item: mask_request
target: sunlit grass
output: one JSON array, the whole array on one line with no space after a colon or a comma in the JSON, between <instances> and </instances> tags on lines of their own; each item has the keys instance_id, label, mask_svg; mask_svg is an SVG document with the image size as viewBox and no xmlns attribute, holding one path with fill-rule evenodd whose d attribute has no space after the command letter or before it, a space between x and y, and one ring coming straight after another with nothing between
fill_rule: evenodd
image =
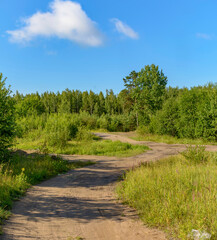
<instances>
[{"instance_id":1,"label":"sunlit grass","mask_svg":"<svg viewBox=\"0 0 217 240\"><path fill-rule=\"evenodd\" d=\"M86 166L95 163L89 162L71 162L65 161L58 157L52 157L48 155L44 155L44 156L37 154L27 156L26 154L13 154L11 157L9 162L0 164L0 225L2 224L3 220L8 218L10 215L10 210L12 206L14 200L19 199L31 185L38 183L44 180L73 169ZM0 228L0 234L1 232L1 226Z\"/></svg>"},{"instance_id":2,"label":"sunlit grass","mask_svg":"<svg viewBox=\"0 0 217 240\"><path fill-rule=\"evenodd\" d=\"M137 155L145 152L149 149L147 146L137 145L132 145L128 143L123 143L119 141L101 140L103 141L97 140L89 140L87 141L69 141L63 148L48 146L46 147L48 152L51 153L63 154L67 154L74 155L72 154L81 155L93 155L106 156L127 157ZM41 150L41 146L43 146L43 141L42 139L32 140L31 141L27 139L23 138L24 139L18 139L16 144L14 147L18 149L29 150L27 149Z\"/></svg>"},{"instance_id":3,"label":"sunlit grass","mask_svg":"<svg viewBox=\"0 0 217 240\"><path fill-rule=\"evenodd\" d=\"M213 142L202 139L195 139L179 138L167 135L162 135L152 134L146 133L148 134L138 134L135 132L134 136L130 136L130 138L135 140L138 141L149 141L165 143L170 144L179 144L204 145L204 144L209 145L217 145L217 142Z\"/></svg>"},{"instance_id":4,"label":"sunlit grass","mask_svg":"<svg viewBox=\"0 0 217 240\"><path fill-rule=\"evenodd\" d=\"M197 159L193 159L192 150L187 161L183 155L168 158L155 163L144 164L140 167L134 170L127 172L124 177L124 181L120 183L117 189L118 195L124 202L137 209L139 214L144 222L150 226L162 228L170 234L175 239L189 239L188 234L194 229L207 232L212 235L211 239L217 239L217 190L217 154L210 154L206 163L205 162L198 164Z\"/></svg>"}]
</instances>

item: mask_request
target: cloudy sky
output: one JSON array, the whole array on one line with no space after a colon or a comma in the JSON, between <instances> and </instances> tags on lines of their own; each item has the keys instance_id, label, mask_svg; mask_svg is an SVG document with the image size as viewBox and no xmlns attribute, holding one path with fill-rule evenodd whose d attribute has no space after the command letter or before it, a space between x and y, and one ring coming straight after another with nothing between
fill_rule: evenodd
<instances>
[{"instance_id":1,"label":"cloudy sky","mask_svg":"<svg viewBox=\"0 0 217 240\"><path fill-rule=\"evenodd\" d=\"M184 0L180 1L168 0L108 0L81 0L77 1L63 0L0 0L0 72L8 77L7 84L12 85L12 91L18 90L23 93L51 91L61 91L66 88L84 90L92 90L96 92L112 89L117 93L124 87L122 79L133 70L139 71L145 65L153 63L160 66L168 78L169 85L181 87L185 86L189 87L210 82L217 82L217 30L216 26L217 20L217 2L213 0Z\"/></svg>"}]
</instances>

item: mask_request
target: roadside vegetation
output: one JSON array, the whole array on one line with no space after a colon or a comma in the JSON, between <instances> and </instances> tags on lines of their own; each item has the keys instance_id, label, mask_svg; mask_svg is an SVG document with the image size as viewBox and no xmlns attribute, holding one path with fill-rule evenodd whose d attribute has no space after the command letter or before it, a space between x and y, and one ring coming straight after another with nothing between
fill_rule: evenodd
<instances>
[{"instance_id":1,"label":"roadside vegetation","mask_svg":"<svg viewBox=\"0 0 217 240\"><path fill-rule=\"evenodd\" d=\"M106 91L106 94L75 90L71 90L67 89L61 93L46 92L42 94L39 93L23 95L17 92L13 97L16 120L16 147L25 149L32 148L50 152L74 154L100 154L123 156L122 153L113 154L109 154L111 148L114 144L110 142L102 143L90 136L90 132L99 129L111 132L125 132L137 130L139 134L136 140L144 140L170 143L199 144L216 144L217 140L217 84L211 84L196 87L179 89L179 88L166 87L167 83L167 79L162 70L153 64L145 66L140 72L133 71L123 79L125 87L117 96L112 90ZM119 151L124 151L130 147L121 143L122 149ZM136 154L141 147L132 147L131 145L130 149L137 148ZM96 144L99 148L104 150L96 151ZM125 152L127 157L135 153L129 153ZM120 142L115 144L120 146Z\"/></svg>"},{"instance_id":2,"label":"roadside vegetation","mask_svg":"<svg viewBox=\"0 0 217 240\"><path fill-rule=\"evenodd\" d=\"M37 93L23 95L18 92L12 97L15 103L16 119L18 126L21 124L23 129L24 125L33 119L40 117L41 121L37 123L43 128L45 123L43 121L44 118L52 118L56 121L57 116L67 115L76 127L81 127L89 130L104 129L111 132L124 132L133 131L137 129L142 129L144 135L150 136L150 134L175 137L173 139L186 139L185 141L200 139L204 141L215 143L217 139L217 85L211 83L204 86L197 86L190 88L181 88L167 87L167 78L159 67L152 64L144 67L138 72L133 71L123 79L125 87L120 93L116 94L111 90L107 90L105 94L84 91L66 89L60 93L46 92L41 94Z\"/></svg>"},{"instance_id":3,"label":"roadside vegetation","mask_svg":"<svg viewBox=\"0 0 217 240\"><path fill-rule=\"evenodd\" d=\"M11 90L5 86L6 78L3 78L3 74L1 72L0 75L0 164L2 160L7 160L8 156L8 148L12 146L12 140L15 135L15 102L13 98L11 96Z\"/></svg>"},{"instance_id":4,"label":"roadside vegetation","mask_svg":"<svg viewBox=\"0 0 217 240\"><path fill-rule=\"evenodd\" d=\"M139 145L134 145L127 143L123 143L119 141L114 141L107 140L101 141L97 140L81 141L69 141L62 147L49 146L45 144L43 140L39 140L31 141L27 139L18 139L19 143L15 144L15 148L19 149L28 150L37 150L41 152L50 153L64 154L73 155L91 155L106 156L125 157L134 156L145 152L149 149L147 146Z\"/></svg>"},{"instance_id":5,"label":"roadside vegetation","mask_svg":"<svg viewBox=\"0 0 217 240\"><path fill-rule=\"evenodd\" d=\"M71 162L65 161L58 157L52 157L48 155L32 154L28 155L19 151L16 153L10 153L8 161L0 164L0 226L3 222L3 220L7 219L10 215L10 210L13 204L13 200L18 200L20 196L22 196L30 186L57 175L68 171L72 169L83 167L95 163L91 162L81 162L77 161L75 162ZM1 232L1 225L0 227L0 234Z\"/></svg>"},{"instance_id":6,"label":"roadside vegetation","mask_svg":"<svg viewBox=\"0 0 217 240\"><path fill-rule=\"evenodd\" d=\"M76 126L79 124L76 123L74 118L72 118L67 114L63 114L61 115L53 115L47 116L30 117L27 119L22 119L18 124L17 132L19 137L16 138L14 144L14 149L21 149L25 150L30 149L34 149L44 153L70 154L87 155L100 155L111 156L124 157L136 155L145 152L149 148L141 145L132 145L128 143L122 143L118 141L113 142L109 140L103 141L98 137L93 134L87 127L81 126Z\"/></svg>"},{"instance_id":7,"label":"roadside vegetation","mask_svg":"<svg viewBox=\"0 0 217 240\"><path fill-rule=\"evenodd\" d=\"M135 169L127 172L123 177L124 181L120 182L117 188L117 192L120 199L125 203L136 209L144 223L152 227L158 227L168 232L170 236L176 239L208 239L210 233L212 240L217 239L217 218L216 220L217 211L216 207L217 203L217 178L216 174L217 168L217 154L205 152L205 148L201 146L196 147L190 147L181 155L172 157L153 163L146 163ZM197 238L193 238L196 233L201 235Z\"/></svg>"},{"instance_id":8,"label":"roadside vegetation","mask_svg":"<svg viewBox=\"0 0 217 240\"><path fill-rule=\"evenodd\" d=\"M0 226L10 215L10 210L14 201L19 199L31 185L36 184L46 179L79 167L83 167L94 163L91 162L71 162L65 161L58 157L52 157L48 155L42 155L38 154L28 155L21 151L13 152L8 148L13 146L13 139L18 133L18 127L15 121L15 100L10 96L11 92L10 89L5 86L6 79L2 79L4 75L0 74ZM0 227L0 235L1 233L1 225Z\"/></svg>"},{"instance_id":9,"label":"roadside vegetation","mask_svg":"<svg viewBox=\"0 0 217 240\"><path fill-rule=\"evenodd\" d=\"M129 137L134 140L139 141L150 141L163 143L172 144L180 144L199 145L217 145L217 142L213 140L213 141L201 138L193 138L195 139L189 138L179 138L174 136L166 135L155 134L151 133L147 133L146 129L140 128L139 128L134 132L129 134Z\"/></svg>"}]
</instances>

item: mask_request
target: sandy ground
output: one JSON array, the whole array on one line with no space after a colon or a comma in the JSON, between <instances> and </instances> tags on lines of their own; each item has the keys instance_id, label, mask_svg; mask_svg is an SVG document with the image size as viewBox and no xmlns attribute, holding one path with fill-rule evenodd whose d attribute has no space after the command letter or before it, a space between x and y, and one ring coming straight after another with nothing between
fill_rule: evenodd
<instances>
[{"instance_id":1,"label":"sandy ground","mask_svg":"<svg viewBox=\"0 0 217 240\"><path fill-rule=\"evenodd\" d=\"M12 217L8 220L3 228L4 233L0 238L4 240L10 240L14 239L19 240L33 239L50 240L71 240L75 239L98 240L166 240L165 234L159 230L147 228L138 218L134 210L122 205L116 198L114 191L116 181L123 171L135 166L144 161L155 161L168 156L176 154L185 149L185 145L175 144L168 145L163 143L145 142L138 142L142 144L148 145L152 150L138 156L120 159L114 157L62 155L63 158L70 161L79 160L84 161L91 160L96 162L97 164L80 169L73 170L63 175L58 176L42 183L29 189L25 197L15 203L12 212ZM125 134L118 135L105 133L96 134L104 139L118 140L138 145L137 141L129 139ZM217 151L217 146L207 146L207 150L212 151Z\"/></svg>"}]
</instances>

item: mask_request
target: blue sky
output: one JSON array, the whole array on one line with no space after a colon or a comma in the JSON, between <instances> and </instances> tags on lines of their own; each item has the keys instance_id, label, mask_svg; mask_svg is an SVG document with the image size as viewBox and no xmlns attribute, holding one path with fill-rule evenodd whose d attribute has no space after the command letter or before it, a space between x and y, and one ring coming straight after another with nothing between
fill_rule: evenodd
<instances>
[{"instance_id":1,"label":"blue sky","mask_svg":"<svg viewBox=\"0 0 217 240\"><path fill-rule=\"evenodd\" d=\"M180 1L168 0L108 0L82 0L78 1L50 0L0 0L0 72L8 77L7 84L11 85L13 91L24 93L51 91L57 92L66 89L92 90L96 92L112 89L117 93L124 88L122 79L133 70L139 71L145 65L154 63L160 67L168 78L168 85L181 87L185 86L189 87L197 85L203 85L209 82L215 83L217 78L217 30L216 26L217 20L217 2L213 0L184 0Z\"/></svg>"}]
</instances>

